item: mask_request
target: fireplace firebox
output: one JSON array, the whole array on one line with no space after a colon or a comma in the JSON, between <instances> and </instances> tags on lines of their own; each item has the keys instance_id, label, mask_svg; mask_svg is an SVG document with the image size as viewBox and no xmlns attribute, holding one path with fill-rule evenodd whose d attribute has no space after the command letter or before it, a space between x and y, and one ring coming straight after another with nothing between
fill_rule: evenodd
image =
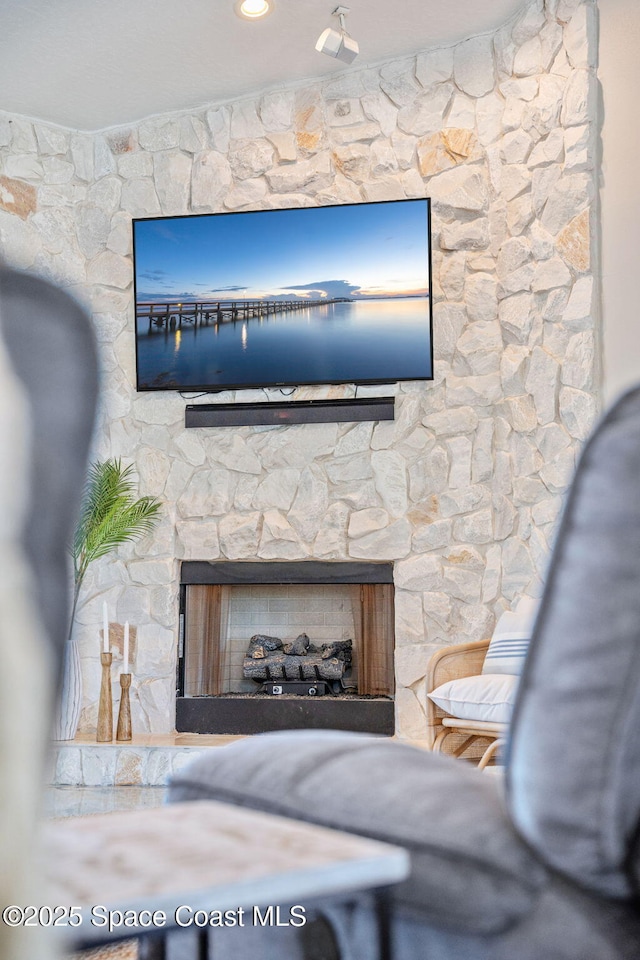
<instances>
[{"instance_id":1,"label":"fireplace firebox","mask_svg":"<svg viewBox=\"0 0 640 960\"><path fill-rule=\"evenodd\" d=\"M393 677L394 615L392 563L302 561L298 562L184 561L181 566L180 624L176 719L176 727L179 732L242 734L298 728L330 728L390 735L394 732Z\"/></svg>"}]
</instances>

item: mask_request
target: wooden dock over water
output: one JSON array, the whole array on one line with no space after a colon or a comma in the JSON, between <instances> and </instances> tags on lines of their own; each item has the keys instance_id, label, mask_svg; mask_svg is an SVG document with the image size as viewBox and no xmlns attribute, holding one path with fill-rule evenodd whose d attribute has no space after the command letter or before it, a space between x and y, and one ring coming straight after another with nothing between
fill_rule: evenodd
<instances>
[{"instance_id":1,"label":"wooden dock over water","mask_svg":"<svg viewBox=\"0 0 640 960\"><path fill-rule=\"evenodd\" d=\"M266 317L281 313L299 311L320 306L326 306L340 302L349 302L342 299L330 299L325 298L314 300L270 300L258 299L236 300L215 300L180 302L136 302L136 321L148 319L148 331L161 330L173 330L187 323L193 327Z\"/></svg>"}]
</instances>

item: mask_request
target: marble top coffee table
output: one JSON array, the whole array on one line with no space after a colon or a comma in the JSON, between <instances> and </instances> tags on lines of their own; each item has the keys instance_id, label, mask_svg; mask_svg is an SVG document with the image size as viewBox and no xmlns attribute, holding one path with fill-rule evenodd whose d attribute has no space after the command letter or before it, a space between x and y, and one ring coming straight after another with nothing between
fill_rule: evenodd
<instances>
[{"instance_id":1,"label":"marble top coffee table","mask_svg":"<svg viewBox=\"0 0 640 960\"><path fill-rule=\"evenodd\" d=\"M286 909L292 904L304 906L305 900L390 885L406 878L409 871L409 855L400 848L337 831L212 801L169 804L159 808L47 822L44 842L50 904L79 908L67 931L82 945L192 926L197 911L217 912L222 925L254 925L263 922L269 907Z\"/></svg>"}]
</instances>

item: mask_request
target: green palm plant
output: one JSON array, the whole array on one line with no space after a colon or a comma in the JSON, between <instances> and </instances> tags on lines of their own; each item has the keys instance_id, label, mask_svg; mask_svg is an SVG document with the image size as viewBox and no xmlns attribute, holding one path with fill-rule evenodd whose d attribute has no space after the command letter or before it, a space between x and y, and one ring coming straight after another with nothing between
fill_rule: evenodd
<instances>
[{"instance_id":1,"label":"green palm plant","mask_svg":"<svg viewBox=\"0 0 640 960\"><path fill-rule=\"evenodd\" d=\"M155 497L146 496L136 499L132 477L133 465L123 467L120 458L112 458L91 464L85 488L80 515L71 549L74 574L74 588L70 627L70 633L73 626L80 590L90 564L95 560L106 555L124 542L133 540L151 531L156 524L161 505Z\"/></svg>"}]
</instances>

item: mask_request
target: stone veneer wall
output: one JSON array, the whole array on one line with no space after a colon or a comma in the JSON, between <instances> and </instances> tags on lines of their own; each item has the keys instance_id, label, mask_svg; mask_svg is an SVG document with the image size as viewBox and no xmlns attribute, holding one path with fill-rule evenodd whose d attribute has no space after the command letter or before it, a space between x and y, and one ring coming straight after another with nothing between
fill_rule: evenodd
<instances>
[{"instance_id":1,"label":"stone veneer wall","mask_svg":"<svg viewBox=\"0 0 640 960\"><path fill-rule=\"evenodd\" d=\"M554 526L576 455L597 411L599 348L594 296L595 152L595 5L593 0L536 0L499 32L371 69L354 68L325 82L311 83L200 111L150 119L130 128L85 135L3 114L0 120L0 235L6 259L67 286L91 306L103 353L104 393L95 453L136 462L142 491L164 500L163 521L153 536L94 566L78 618L86 696L82 727L92 729L98 694L98 633L104 597L114 618L139 625L133 696L134 729L163 732L172 726L179 558L396 560L398 731L405 738L424 738L424 673L432 645L480 638L490 632L497 614L524 592L538 592ZM184 400L171 393L136 395L134 388L134 334L130 218L140 216L420 197L433 198L435 381L398 385L396 422L184 431ZM354 388L298 389L296 396L350 396Z\"/></svg>"}]
</instances>

